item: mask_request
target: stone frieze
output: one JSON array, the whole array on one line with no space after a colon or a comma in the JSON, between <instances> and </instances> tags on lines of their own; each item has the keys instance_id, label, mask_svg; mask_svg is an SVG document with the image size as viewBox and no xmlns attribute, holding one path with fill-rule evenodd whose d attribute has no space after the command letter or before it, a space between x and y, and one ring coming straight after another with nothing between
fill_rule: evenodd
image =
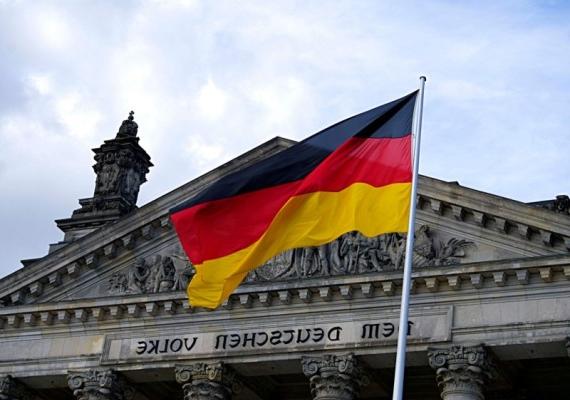
<instances>
[{"instance_id":1,"label":"stone frieze","mask_svg":"<svg viewBox=\"0 0 570 400\"><path fill-rule=\"evenodd\" d=\"M310 277L319 277L366 274L366 273L398 270L403 267L406 242L405 235L393 233L371 238L366 237L357 232L350 232L331 242L321 246L296 249L284 252L275 257L259 268L251 272L246 279L246 283L303 279ZM137 258L126 270L113 274L108 282L108 293L113 294L137 294L166 292L184 290L195 271L187 258L178 249L170 255L156 255L146 258ZM414 267L418 268L459 264L466 254L467 249L476 245L472 242L464 239L452 238L445 241L435 239L428 225L423 225L415 232L414 259ZM181 268L175 260L183 260Z\"/></svg>"},{"instance_id":2,"label":"stone frieze","mask_svg":"<svg viewBox=\"0 0 570 400\"><path fill-rule=\"evenodd\" d=\"M269 261L263 266L251 272L245 282L272 281L298 279L310 277L321 277L343 275L352 275L376 272L399 270L403 268L406 242L405 234L392 233L372 238L368 238L356 232L350 232L331 242L322 246L297 249L282 253ZM414 258L414 267L418 268L459 264L462 258L466 257L466 250L476 245L471 241L455 238L444 241L435 239L428 225L422 225L415 233Z\"/></svg>"}]
</instances>

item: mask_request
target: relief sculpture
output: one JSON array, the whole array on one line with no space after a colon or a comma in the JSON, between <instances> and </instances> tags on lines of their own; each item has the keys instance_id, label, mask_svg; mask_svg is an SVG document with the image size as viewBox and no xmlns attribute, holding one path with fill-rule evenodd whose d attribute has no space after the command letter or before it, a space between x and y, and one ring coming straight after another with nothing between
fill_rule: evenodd
<instances>
[{"instance_id":1,"label":"relief sculpture","mask_svg":"<svg viewBox=\"0 0 570 400\"><path fill-rule=\"evenodd\" d=\"M387 234L372 238L368 238L357 232L349 232L330 243L320 246L293 250L282 253L248 275L246 282L296 279L317 276L351 275L375 272L399 270L403 268L406 242L405 236L397 233ZM415 232L414 255L414 267L418 268L434 266L441 266L458 264L462 258L466 256L466 248L475 246L473 242L467 240L452 238L446 241L434 239L428 225L423 225Z\"/></svg>"},{"instance_id":2,"label":"relief sculpture","mask_svg":"<svg viewBox=\"0 0 570 400\"><path fill-rule=\"evenodd\" d=\"M249 274L246 279L245 283L292 280L303 278L362 274L376 272L399 270L403 268L406 242L405 235L394 233L368 238L357 232L350 232L327 244L283 252ZM194 272L193 267L183 252L179 249L168 256L156 255L146 258L138 258L123 271L115 273L109 280L108 291L112 294L135 294L154 293L184 290ZM422 225L415 233L413 268L435 267L458 264L466 255L466 249L476 245L468 240L453 238L442 240L432 233L428 225Z\"/></svg>"},{"instance_id":3,"label":"relief sculpture","mask_svg":"<svg viewBox=\"0 0 570 400\"><path fill-rule=\"evenodd\" d=\"M189 280L193 273L192 269L186 261L182 266L177 266L173 259L181 259L182 257L176 253L170 256L156 255L149 258L137 258L132 265L127 268L125 272L121 271L113 274L109 280L108 291L112 294L133 294L156 293L183 290L185 289Z\"/></svg>"}]
</instances>

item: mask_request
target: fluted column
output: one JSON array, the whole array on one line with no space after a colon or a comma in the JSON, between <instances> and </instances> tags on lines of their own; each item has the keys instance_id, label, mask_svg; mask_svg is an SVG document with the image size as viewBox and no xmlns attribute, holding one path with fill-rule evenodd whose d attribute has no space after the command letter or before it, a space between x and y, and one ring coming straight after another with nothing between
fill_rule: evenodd
<instances>
[{"instance_id":1,"label":"fluted column","mask_svg":"<svg viewBox=\"0 0 570 400\"><path fill-rule=\"evenodd\" d=\"M81 371L68 371L68 385L72 391L77 400L130 400L134 397L135 391L133 387L129 385L125 379L121 377L118 373L111 369L92 369Z\"/></svg>"},{"instance_id":2,"label":"fluted column","mask_svg":"<svg viewBox=\"0 0 570 400\"><path fill-rule=\"evenodd\" d=\"M314 400L352 400L358 398L361 387L369 382L368 377L359 363L356 357L352 354L339 356L335 355L326 355L319 357L303 357L302 362L303 372L310 380L311 393Z\"/></svg>"},{"instance_id":3,"label":"fluted column","mask_svg":"<svg viewBox=\"0 0 570 400\"><path fill-rule=\"evenodd\" d=\"M0 400L30 400L35 399L35 397L30 390L28 390L26 386L17 381L10 375L6 375L4 376L0 376Z\"/></svg>"},{"instance_id":4,"label":"fluted column","mask_svg":"<svg viewBox=\"0 0 570 400\"><path fill-rule=\"evenodd\" d=\"M486 384L496 376L496 370L486 350L481 344L477 346L453 346L441 349L429 349L428 354L430 366L436 370L436 379L441 392L441 398L444 400L484 400L484 389Z\"/></svg>"},{"instance_id":5,"label":"fluted column","mask_svg":"<svg viewBox=\"0 0 570 400\"><path fill-rule=\"evenodd\" d=\"M239 392L241 387L241 383L234 370L220 362L216 363L198 363L176 366L176 379L178 383L182 385L184 392L184 400L228 400L232 398L232 394Z\"/></svg>"}]
</instances>

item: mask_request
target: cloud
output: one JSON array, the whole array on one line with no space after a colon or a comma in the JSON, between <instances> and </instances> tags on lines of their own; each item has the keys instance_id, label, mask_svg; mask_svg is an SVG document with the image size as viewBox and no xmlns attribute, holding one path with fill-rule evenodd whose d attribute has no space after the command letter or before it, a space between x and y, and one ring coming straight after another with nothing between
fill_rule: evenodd
<instances>
[{"instance_id":1,"label":"cloud","mask_svg":"<svg viewBox=\"0 0 570 400\"><path fill-rule=\"evenodd\" d=\"M197 101L197 107L200 113L200 116L207 119L216 120L223 116L225 111L227 100L227 94L214 83L211 78L199 89Z\"/></svg>"},{"instance_id":2,"label":"cloud","mask_svg":"<svg viewBox=\"0 0 570 400\"><path fill-rule=\"evenodd\" d=\"M566 133L569 124L570 84L566 66L570 64L570 8L561 2L435 2L271 1L183 1L101 2L46 1L32 7L26 2L0 0L0 159L0 186L9 189L0 202L0 218L9 224L0 240L4 260L0 273L15 269L18 259L43 255L48 244L62 238L52 221L70 215L78 199L92 195L94 179L90 149L113 137L130 110L134 109L142 146L149 152L155 165L140 193L140 205L276 135L300 139L342 119L415 90L418 75L428 75L421 170L425 174L526 201L548 198L567 191L570 174L563 149L569 148L570 138ZM15 216L30 215L28 210L36 208L39 197L43 206L23 226Z\"/></svg>"}]
</instances>

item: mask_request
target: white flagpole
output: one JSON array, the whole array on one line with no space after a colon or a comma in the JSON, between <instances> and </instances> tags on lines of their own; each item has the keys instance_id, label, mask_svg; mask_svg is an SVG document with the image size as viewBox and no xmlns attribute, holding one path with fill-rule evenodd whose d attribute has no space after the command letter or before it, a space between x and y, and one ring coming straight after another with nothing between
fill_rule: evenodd
<instances>
[{"instance_id":1,"label":"white flagpole","mask_svg":"<svg viewBox=\"0 0 570 400\"><path fill-rule=\"evenodd\" d=\"M413 146L413 164L412 187L410 201L410 211L405 256L405 261L403 277L398 339L395 371L393 393L393 400L402 400L403 396L406 350L408 326L408 316L412 266L414 242L414 231L416 212L416 205L419 163L420 143L422 119L423 107L424 89L426 78L423 76L420 77L420 85L415 107L412 130Z\"/></svg>"}]
</instances>

